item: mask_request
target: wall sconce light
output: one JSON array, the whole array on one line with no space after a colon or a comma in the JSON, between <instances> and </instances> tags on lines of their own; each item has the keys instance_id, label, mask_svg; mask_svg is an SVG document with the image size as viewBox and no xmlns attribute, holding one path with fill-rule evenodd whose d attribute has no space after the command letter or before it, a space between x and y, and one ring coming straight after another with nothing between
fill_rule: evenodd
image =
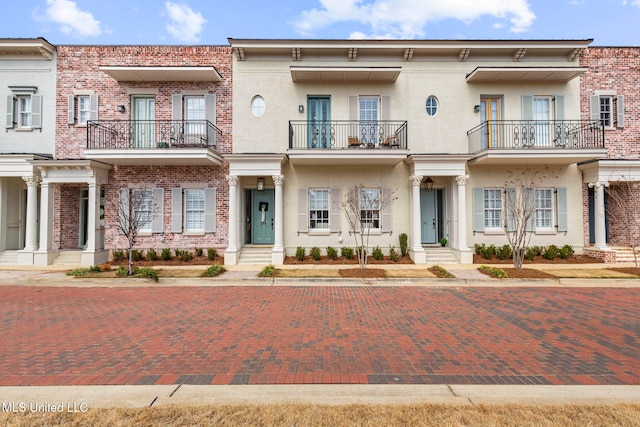
<instances>
[{"instance_id":1,"label":"wall sconce light","mask_svg":"<svg viewBox=\"0 0 640 427\"><path fill-rule=\"evenodd\" d=\"M475 105L474 108L474 113L477 113L481 111L481 105Z\"/></svg>"},{"instance_id":2,"label":"wall sconce light","mask_svg":"<svg viewBox=\"0 0 640 427\"><path fill-rule=\"evenodd\" d=\"M259 191L263 191L264 189L264 178L257 178L257 190Z\"/></svg>"},{"instance_id":3,"label":"wall sconce light","mask_svg":"<svg viewBox=\"0 0 640 427\"><path fill-rule=\"evenodd\" d=\"M117 107L117 111L120 113L124 113L126 110L124 105L118 105Z\"/></svg>"},{"instance_id":4,"label":"wall sconce light","mask_svg":"<svg viewBox=\"0 0 640 427\"><path fill-rule=\"evenodd\" d=\"M435 182L434 180L429 177L423 178L421 185L422 188L428 191L431 191Z\"/></svg>"},{"instance_id":5,"label":"wall sconce light","mask_svg":"<svg viewBox=\"0 0 640 427\"><path fill-rule=\"evenodd\" d=\"M304 105L299 105L298 107L299 113L304 113Z\"/></svg>"}]
</instances>

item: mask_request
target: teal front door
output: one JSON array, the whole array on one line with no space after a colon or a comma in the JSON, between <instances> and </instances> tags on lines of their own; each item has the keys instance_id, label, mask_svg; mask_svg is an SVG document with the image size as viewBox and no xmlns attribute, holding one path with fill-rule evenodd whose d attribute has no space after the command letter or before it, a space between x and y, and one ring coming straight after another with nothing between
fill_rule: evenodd
<instances>
[{"instance_id":1,"label":"teal front door","mask_svg":"<svg viewBox=\"0 0 640 427\"><path fill-rule=\"evenodd\" d=\"M436 196L437 190L421 190L421 228L422 244L432 244L437 243L437 227L438 223L437 212L437 198Z\"/></svg>"},{"instance_id":2,"label":"teal front door","mask_svg":"<svg viewBox=\"0 0 640 427\"><path fill-rule=\"evenodd\" d=\"M251 230L253 244L263 244L268 245L274 243L274 222L275 200L275 194L273 189L266 189L262 191L253 190L251 197L252 201Z\"/></svg>"},{"instance_id":3,"label":"teal front door","mask_svg":"<svg viewBox=\"0 0 640 427\"><path fill-rule=\"evenodd\" d=\"M330 101L330 97L309 97L307 106L308 116L308 148L331 148Z\"/></svg>"}]
</instances>

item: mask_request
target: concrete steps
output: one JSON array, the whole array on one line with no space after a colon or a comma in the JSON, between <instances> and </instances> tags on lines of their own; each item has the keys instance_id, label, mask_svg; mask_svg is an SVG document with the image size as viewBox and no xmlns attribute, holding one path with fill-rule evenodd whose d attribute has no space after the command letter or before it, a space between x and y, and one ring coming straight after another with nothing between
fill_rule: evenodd
<instances>
[{"instance_id":1,"label":"concrete steps","mask_svg":"<svg viewBox=\"0 0 640 427\"><path fill-rule=\"evenodd\" d=\"M634 263L634 257L632 248L628 247L615 247L611 248L616 252L616 263ZM640 261L640 251L636 249L636 254Z\"/></svg>"},{"instance_id":2,"label":"concrete steps","mask_svg":"<svg viewBox=\"0 0 640 427\"><path fill-rule=\"evenodd\" d=\"M0 266L13 266L18 264L17 258L18 256L18 251L16 250L6 250L0 253Z\"/></svg>"},{"instance_id":3,"label":"concrete steps","mask_svg":"<svg viewBox=\"0 0 640 427\"><path fill-rule=\"evenodd\" d=\"M455 254L450 248L446 247L424 247L426 258L427 264L455 264L459 263L459 261Z\"/></svg>"},{"instance_id":4,"label":"concrete steps","mask_svg":"<svg viewBox=\"0 0 640 427\"><path fill-rule=\"evenodd\" d=\"M238 264L254 264L267 265L272 263L272 246L245 246L240 250L238 260Z\"/></svg>"},{"instance_id":5,"label":"concrete steps","mask_svg":"<svg viewBox=\"0 0 640 427\"><path fill-rule=\"evenodd\" d=\"M52 265L60 265L81 266L81 259L82 251L78 250L62 250L54 260Z\"/></svg>"}]
</instances>

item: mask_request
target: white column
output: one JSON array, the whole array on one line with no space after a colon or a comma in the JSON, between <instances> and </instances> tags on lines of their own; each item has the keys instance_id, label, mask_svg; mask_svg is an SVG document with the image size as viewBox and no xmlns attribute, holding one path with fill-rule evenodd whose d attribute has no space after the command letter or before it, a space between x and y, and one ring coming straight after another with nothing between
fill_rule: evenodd
<instances>
[{"instance_id":1,"label":"white column","mask_svg":"<svg viewBox=\"0 0 640 427\"><path fill-rule=\"evenodd\" d=\"M284 206L283 193L284 175L274 175L272 177L275 187L275 203L274 234L275 232L274 241L274 247L272 253L272 262L275 264L282 264L284 260Z\"/></svg>"},{"instance_id":2,"label":"white column","mask_svg":"<svg viewBox=\"0 0 640 427\"><path fill-rule=\"evenodd\" d=\"M99 223L99 219L97 215L99 215L99 186L94 183L89 183L88 200L87 227L88 236L87 237L86 251L91 252L95 252L96 248L96 230Z\"/></svg>"},{"instance_id":3,"label":"white column","mask_svg":"<svg viewBox=\"0 0 640 427\"><path fill-rule=\"evenodd\" d=\"M421 243L422 238L421 233L421 219L420 196L420 185L424 176L418 175L413 175L409 178L411 186L411 241L410 254L415 264L424 264L426 261L424 250Z\"/></svg>"},{"instance_id":4,"label":"white column","mask_svg":"<svg viewBox=\"0 0 640 427\"><path fill-rule=\"evenodd\" d=\"M237 263L238 239L238 192L239 176L227 175L226 179L229 186L229 213L228 236L228 246L224 254L225 264L233 265Z\"/></svg>"},{"instance_id":5,"label":"white column","mask_svg":"<svg viewBox=\"0 0 640 427\"><path fill-rule=\"evenodd\" d=\"M609 182L605 181L599 181L595 183L589 183L589 187L594 188L595 197L594 204L594 211L595 209L594 217L595 241L594 248L607 249L606 240L605 209L605 187L609 187Z\"/></svg>"},{"instance_id":6,"label":"white column","mask_svg":"<svg viewBox=\"0 0 640 427\"><path fill-rule=\"evenodd\" d=\"M38 249L37 228L37 207L38 203L37 188L40 178L39 176L26 176L22 178L27 185L27 198L26 219L25 242L25 246L24 250L27 251L32 252Z\"/></svg>"},{"instance_id":7,"label":"white column","mask_svg":"<svg viewBox=\"0 0 640 427\"><path fill-rule=\"evenodd\" d=\"M46 254L52 247L53 214L53 186L46 182L43 182L41 186L40 220L40 233L39 252ZM46 256L43 261L45 266L48 262Z\"/></svg>"},{"instance_id":8,"label":"white column","mask_svg":"<svg viewBox=\"0 0 640 427\"><path fill-rule=\"evenodd\" d=\"M467 221L466 198L466 185L469 177L468 175L456 176L456 183L458 187L458 213L457 236L458 248L460 251L464 251L468 250L467 237Z\"/></svg>"}]
</instances>

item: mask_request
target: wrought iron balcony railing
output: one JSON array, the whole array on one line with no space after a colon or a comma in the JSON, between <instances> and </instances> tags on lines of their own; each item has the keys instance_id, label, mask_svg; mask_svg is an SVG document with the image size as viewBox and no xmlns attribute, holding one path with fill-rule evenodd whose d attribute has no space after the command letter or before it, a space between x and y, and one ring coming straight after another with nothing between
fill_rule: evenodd
<instances>
[{"instance_id":1,"label":"wrought iron balcony railing","mask_svg":"<svg viewBox=\"0 0 640 427\"><path fill-rule=\"evenodd\" d=\"M475 153L487 150L514 149L600 149L604 148L604 129L600 122L582 121L486 121L467 132L470 153Z\"/></svg>"},{"instance_id":2,"label":"wrought iron balcony railing","mask_svg":"<svg viewBox=\"0 0 640 427\"><path fill-rule=\"evenodd\" d=\"M222 135L221 130L207 120L172 121L154 120L147 121L141 120L121 120L101 121L89 121L87 127L87 149L110 149L115 150L142 149L205 148L216 150L218 138Z\"/></svg>"},{"instance_id":3,"label":"wrought iron balcony railing","mask_svg":"<svg viewBox=\"0 0 640 427\"><path fill-rule=\"evenodd\" d=\"M289 149L297 149L324 150L358 148L385 149L407 149L407 121L379 121L289 121Z\"/></svg>"}]
</instances>

